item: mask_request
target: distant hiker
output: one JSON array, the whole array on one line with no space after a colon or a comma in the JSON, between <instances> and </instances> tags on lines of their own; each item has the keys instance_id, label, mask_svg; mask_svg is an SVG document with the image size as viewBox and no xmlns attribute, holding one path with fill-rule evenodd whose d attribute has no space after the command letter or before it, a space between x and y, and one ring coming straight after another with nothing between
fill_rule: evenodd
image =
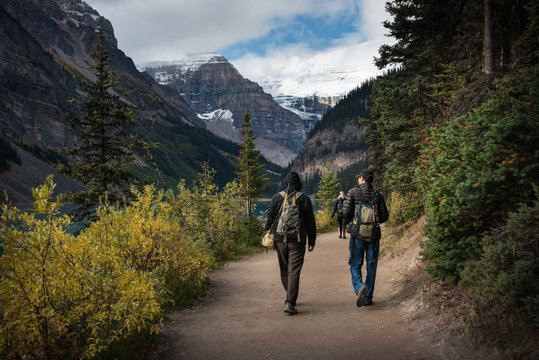
<instances>
[{"instance_id":1,"label":"distant hiker","mask_svg":"<svg viewBox=\"0 0 539 360\"><path fill-rule=\"evenodd\" d=\"M275 236L275 247L278 257L282 285L286 292L286 296L284 312L290 315L297 314L296 301L298 297L300 273L303 265L306 246L306 240L308 236L308 251L314 251L316 236L316 224L311 199L301 192L302 184L299 176L295 171L287 175L285 182L286 184L285 190L273 195L268 210L266 225L266 230L270 229L274 221L278 221Z\"/></svg>"},{"instance_id":2,"label":"distant hiker","mask_svg":"<svg viewBox=\"0 0 539 360\"><path fill-rule=\"evenodd\" d=\"M343 191L340 191L340 193L337 199L336 199L332 215L332 219L336 213L337 215L339 234L339 238L343 238L346 239L346 219L343 215L343 206L345 195Z\"/></svg>"},{"instance_id":3,"label":"distant hiker","mask_svg":"<svg viewBox=\"0 0 539 360\"><path fill-rule=\"evenodd\" d=\"M348 191L343 206L343 216L348 220L348 230L350 234L349 249L350 253L349 262L353 287L357 297L356 306L371 305L373 296L379 252L379 241L381 237L380 224L387 221L389 214L383 195L373 189L372 183L374 178L373 170L363 169L358 176L358 185ZM363 282L362 267L365 256L366 272L365 282Z\"/></svg>"}]
</instances>

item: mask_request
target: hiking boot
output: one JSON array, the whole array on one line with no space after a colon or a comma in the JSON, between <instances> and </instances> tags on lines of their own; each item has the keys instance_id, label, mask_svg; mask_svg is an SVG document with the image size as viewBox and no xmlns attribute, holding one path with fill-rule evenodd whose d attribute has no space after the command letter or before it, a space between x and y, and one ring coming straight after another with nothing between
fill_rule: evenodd
<instances>
[{"instance_id":1,"label":"hiking boot","mask_svg":"<svg viewBox=\"0 0 539 360\"><path fill-rule=\"evenodd\" d=\"M369 290L368 290L367 286L362 286L359 290L357 296L356 305L359 307L365 305L365 298Z\"/></svg>"},{"instance_id":2,"label":"hiking boot","mask_svg":"<svg viewBox=\"0 0 539 360\"><path fill-rule=\"evenodd\" d=\"M368 299L367 301L367 298L364 302L363 306L368 306L373 305L373 303L372 299Z\"/></svg>"},{"instance_id":3,"label":"hiking boot","mask_svg":"<svg viewBox=\"0 0 539 360\"><path fill-rule=\"evenodd\" d=\"M298 312L297 310L294 305L293 306L290 302L286 302L285 309L284 307L284 312L290 315L298 314L296 313Z\"/></svg>"}]
</instances>

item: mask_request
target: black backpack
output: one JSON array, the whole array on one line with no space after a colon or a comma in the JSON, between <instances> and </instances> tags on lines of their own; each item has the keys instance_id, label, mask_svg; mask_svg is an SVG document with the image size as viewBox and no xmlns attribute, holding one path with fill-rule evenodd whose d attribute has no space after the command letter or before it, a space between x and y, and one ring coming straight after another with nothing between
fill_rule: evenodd
<instances>
[{"instance_id":1,"label":"black backpack","mask_svg":"<svg viewBox=\"0 0 539 360\"><path fill-rule=\"evenodd\" d=\"M339 198L337 204L337 213L339 217L342 216L343 200L342 198Z\"/></svg>"}]
</instances>

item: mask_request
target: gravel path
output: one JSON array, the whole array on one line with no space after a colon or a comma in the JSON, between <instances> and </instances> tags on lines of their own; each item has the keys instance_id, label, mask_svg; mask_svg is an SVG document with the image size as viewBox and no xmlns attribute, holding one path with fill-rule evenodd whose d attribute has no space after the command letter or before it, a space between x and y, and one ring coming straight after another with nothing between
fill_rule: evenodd
<instances>
[{"instance_id":1,"label":"gravel path","mask_svg":"<svg viewBox=\"0 0 539 360\"><path fill-rule=\"evenodd\" d=\"M315 251L307 252L301 277L300 292L297 306L299 313L291 317L283 312L285 293L280 283L277 259L275 252L262 253L240 261L230 263L212 275L212 287L206 299L193 308L167 314L158 342L149 351L151 359L368 359L439 359L440 355L432 341L412 328L406 319L404 306L398 291L403 288L394 275L395 267L381 259L379 264L373 306L357 308L351 282L347 261L348 257L347 240L339 239L336 232L319 235Z\"/></svg>"}]
</instances>

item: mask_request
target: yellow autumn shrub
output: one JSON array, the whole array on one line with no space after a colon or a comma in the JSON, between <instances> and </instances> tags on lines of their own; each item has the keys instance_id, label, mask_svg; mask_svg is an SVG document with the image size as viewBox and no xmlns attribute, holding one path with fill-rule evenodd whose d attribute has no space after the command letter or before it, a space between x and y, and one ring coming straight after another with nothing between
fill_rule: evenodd
<instances>
[{"instance_id":1,"label":"yellow autumn shrub","mask_svg":"<svg viewBox=\"0 0 539 360\"><path fill-rule=\"evenodd\" d=\"M119 254L120 249L116 246L110 234L98 237L90 231L85 231L79 236L70 235L66 230L70 223L69 216L58 216L59 200L51 201L54 187L51 175L44 185L33 190L35 199L34 212L21 212L16 208L3 205L0 232L4 253L0 258L0 355L4 358L91 358L106 348L111 343L136 331L152 327L154 331L161 314L157 295L149 274L134 269Z\"/></svg>"},{"instance_id":2,"label":"yellow autumn shrub","mask_svg":"<svg viewBox=\"0 0 539 360\"><path fill-rule=\"evenodd\" d=\"M160 300L164 303L173 302L182 296L181 292L186 292L190 294L197 294L201 292L207 280L207 274L214 261L207 244L196 237L191 230L185 218L174 205L174 194L156 190L153 186L147 186L141 191L133 190L134 200L130 205L123 209L119 209L111 207L103 207L98 210L98 220L85 232L96 238L110 238L118 252L117 256L121 257L135 270L149 274L161 296Z\"/></svg>"},{"instance_id":3,"label":"yellow autumn shrub","mask_svg":"<svg viewBox=\"0 0 539 360\"><path fill-rule=\"evenodd\" d=\"M0 257L0 358L16 358L39 359L44 358L81 359L92 358L106 350L113 343L142 330L158 331L158 324L166 306L186 304L202 294L208 281L208 272L247 238L252 236L258 240L262 225L246 222L237 183L230 183L221 192L213 183L213 175L206 166L197 183L190 189L181 180L176 193L157 190L152 186L133 191L133 202L122 208L105 204L97 209L96 220L76 236L68 232L72 221L68 215L59 216L60 200L52 200L54 185L51 175L45 184L33 190L35 201L34 212L22 212L15 207L3 205L0 230L0 245L4 252Z\"/></svg>"}]
</instances>

